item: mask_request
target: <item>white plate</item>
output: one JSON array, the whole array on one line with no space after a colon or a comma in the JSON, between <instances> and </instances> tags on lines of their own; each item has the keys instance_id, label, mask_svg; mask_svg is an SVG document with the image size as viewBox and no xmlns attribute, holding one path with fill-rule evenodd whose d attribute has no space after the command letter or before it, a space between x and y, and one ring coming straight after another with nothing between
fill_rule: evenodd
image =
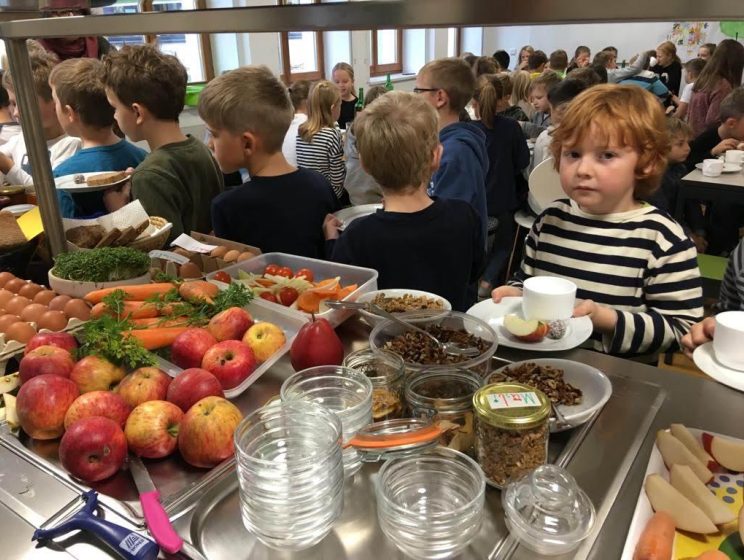
<instances>
[{"instance_id":1,"label":"white plate","mask_svg":"<svg viewBox=\"0 0 744 560\"><path fill-rule=\"evenodd\" d=\"M91 192L108 189L108 188L122 184L128 180L129 176L126 177L118 181L108 184L91 186L86 183L75 183L75 177L82 175L86 180L90 177L102 174L108 172L91 172L85 173L73 174L55 178L55 184L56 188L67 191L80 193Z\"/></svg>"},{"instance_id":2,"label":"white plate","mask_svg":"<svg viewBox=\"0 0 744 560\"><path fill-rule=\"evenodd\" d=\"M361 296L356 300L359 302L370 302L379 294L384 293L386 297L392 297L390 298L401 297L406 294L418 297L426 297L443 301L443 311L450 311L452 308L449 301L433 293L410 289L387 289L369 292ZM361 317L372 327L387 320L372 313L360 309ZM400 313L396 313L393 315L400 315Z\"/></svg>"},{"instance_id":3,"label":"white plate","mask_svg":"<svg viewBox=\"0 0 744 560\"><path fill-rule=\"evenodd\" d=\"M342 231L354 220L374 213L384 206L381 204L365 204L367 205L350 206L352 207L345 208L335 213L333 215L343 223L338 229Z\"/></svg>"},{"instance_id":4,"label":"white plate","mask_svg":"<svg viewBox=\"0 0 744 560\"><path fill-rule=\"evenodd\" d=\"M554 419L551 419L551 432L562 431L576 427L586 422L607 403L612 393L612 386L610 381L604 373L589 365L574 361L561 359L545 358L513 363L496 370L491 374L526 363L533 363L538 365L555 367L564 370L564 380L573 386L582 391L582 403L573 406L557 405L569 425L561 430L554 429Z\"/></svg>"},{"instance_id":5,"label":"white plate","mask_svg":"<svg viewBox=\"0 0 744 560\"><path fill-rule=\"evenodd\" d=\"M724 163L722 173L733 173L742 171L742 166L737 164L728 163ZM702 170L703 163L697 163L695 168Z\"/></svg>"},{"instance_id":6,"label":"white plate","mask_svg":"<svg viewBox=\"0 0 744 560\"><path fill-rule=\"evenodd\" d=\"M568 350L579 346L589 338L593 331L593 325L588 317L571 318L567 320L566 333L561 339L555 340L546 337L540 342L531 343L520 341L503 326L504 315L515 313L521 315L521 307L522 297L505 297L498 305L490 299L485 300L470 308L467 313L484 321L496 331L499 337L499 343L504 346L519 349L547 352Z\"/></svg>"},{"instance_id":7,"label":"white plate","mask_svg":"<svg viewBox=\"0 0 744 560\"><path fill-rule=\"evenodd\" d=\"M723 365L716 360L712 341L697 347L693 353L693 359L696 366L713 379L722 384L740 391L744 391L744 371L731 368Z\"/></svg>"},{"instance_id":8,"label":"white plate","mask_svg":"<svg viewBox=\"0 0 744 560\"><path fill-rule=\"evenodd\" d=\"M1 211L8 212L16 216L22 215L36 207L35 205L31 204L20 204L16 205L13 205L6 207Z\"/></svg>"}]
</instances>

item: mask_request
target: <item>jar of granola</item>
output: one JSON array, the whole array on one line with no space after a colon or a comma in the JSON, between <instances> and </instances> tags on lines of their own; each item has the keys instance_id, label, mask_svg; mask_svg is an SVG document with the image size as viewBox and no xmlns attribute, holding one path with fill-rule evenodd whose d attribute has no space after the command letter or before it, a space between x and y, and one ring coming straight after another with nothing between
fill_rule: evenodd
<instances>
[{"instance_id":1,"label":"jar of granola","mask_svg":"<svg viewBox=\"0 0 744 560\"><path fill-rule=\"evenodd\" d=\"M548 450L549 419L551 408L550 402L545 394L526 385L515 383L495 383L481 388L473 397L473 404L475 415L475 447L477 459L489 483L501 488L511 479L519 477L547 462Z\"/></svg>"},{"instance_id":2,"label":"jar of granola","mask_svg":"<svg viewBox=\"0 0 744 560\"><path fill-rule=\"evenodd\" d=\"M441 445L463 452L472 454L474 437L473 396L480 387L481 381L479 374L470 371L456 368L436 368L411 375L406 382L405 395L411 416L415 418L429 418L444 430L440 438Z\"/></svg>"},{"instance_id":3,"label":"jar of granola","mask_svg":"<svg viewBox=\"0 0 744 560\"><path fill-rule=\"evenodd\" d=\"M373 351L369 348L350 353L343 362L343 366L359 371L368 377L372 383L373 388L372 401L373 422L402 418L404 410L403 384L405 368L402 358L396 354L386 350Z\"/></svg>"}]
</instances>

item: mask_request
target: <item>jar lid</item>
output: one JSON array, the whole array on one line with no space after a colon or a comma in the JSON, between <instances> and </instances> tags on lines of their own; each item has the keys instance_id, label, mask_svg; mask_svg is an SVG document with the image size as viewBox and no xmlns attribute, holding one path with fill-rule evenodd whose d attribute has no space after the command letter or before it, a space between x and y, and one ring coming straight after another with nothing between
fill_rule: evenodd
<instances>
[{"instance_id":1,"label":"jar lid","mask_svg":"<svg viewBox=\"0 0 744 560\"><path fill-rule=\"evenodd\" d=\"M528 429L538 426L547 420L551 410L551 405L547 396L538 390L523 384L515 383L496 383L485 386L475 393L473 397L473 404L475 412L480 419L496 427L506 429Z\"/></svg>"},{"instance_id":2,"label":"jar lid","mask_svg":"<svg viewBox=\"0 0 744 560\"><path fill-rule=\"evenodd\" d=\"M511 533L529 548L542 554L561 554L573 549L591 532L596 519L595 508L586 494L578 485L573 476L564 469L555 465L543 465L521 478L509 484L502 494L502 504L504 508L507 525Z\"/></svg>"},{"instance_id":3,"label":"jar lid","mask_svg":"<svg viewBox=\"0 0 744 560\"><path fill-rule=\"evenodd\" d=\"M429 448L437 446L443 428L427 419L406 418L383 421L367 425L346 443L344 447L352 446L361 454L364 461L369 462L417 454Z\"/></svg>"},{"instance_id":4,"label":"jar lid","mask_svg":"<svg viewBox=\"0 0 744 560\"><path fill-rule=\"evenodd\" d=\"M0 186L0 195L10 196L25 193L25 186Z\"/></svg>"}]
</instances>

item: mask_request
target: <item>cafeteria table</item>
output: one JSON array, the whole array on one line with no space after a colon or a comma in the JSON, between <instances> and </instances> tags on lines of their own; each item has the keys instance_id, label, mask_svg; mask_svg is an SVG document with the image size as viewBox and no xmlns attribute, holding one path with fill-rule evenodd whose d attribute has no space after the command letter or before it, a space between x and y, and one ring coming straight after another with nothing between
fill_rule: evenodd
<instances>
[{"instance_id":1,"label":"cafeteria table","mask_svg":"<svg viewBox=\"0 0 744 560\"><path fill-rule=\"evenodd\" d=\"M702 201L744 205L744 173L724 173L717 177L705 177L699 169L695 169L682 178L673 215L677 221L682 221L684 217L684 204L686 200L693 199Z\"/></svg>"}]
</instances>

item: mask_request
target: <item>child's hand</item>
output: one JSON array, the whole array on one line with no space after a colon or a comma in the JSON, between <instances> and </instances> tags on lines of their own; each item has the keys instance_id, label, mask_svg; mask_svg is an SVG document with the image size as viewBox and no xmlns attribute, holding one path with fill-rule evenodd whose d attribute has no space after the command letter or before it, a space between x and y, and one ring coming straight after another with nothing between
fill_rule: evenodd
<instances>
[{"instance_id":1,"label":"child's hand","mask_svg":"<svg viewBox=\"0 0 744 560\"><path fill-rule=\"evenodd\" d=\"M739 144L739 140L732 138L727 138L714 147L711 151L711 155L718 155L723 153L728 150L736 149Z\"/></svg>"},{"instance_id":2,"label":"child's hand","mask_svg":"<svg viewBox=\"0 0 744 560\"><path fill-rule=\"evenodd\" d=\"M708 317L702 321L693 325L688 333L680 340L685 354L689 357L691 357L694 350L699 346L713 339L715 327L715 319L712 317Z\"/></svg>"},{"instance_id":3,"label":"child's hand","mask_svg":"<svg viewBox=\"0 0 744 560\"><path fill-rule=\"evenodd\" d=\"M126 181L123 185L106 189L103 195L103 199L104 205L109 213L114 212L127 204L131 201L131 181Z\"/></svg>"},{"instance_id":4,"label":"child's hand","mask_svg":"<svg viewBox=\"0 0 744 560\"><path fill-rule=\"evenodd\" d=\"M522 296L522 290L519 288L511 286L501 286L492 290L491 297L495 303L500 303L503 297L518 297Z\"/></svg>"},{"instance_id":5,"label":"child's hand","mask_svg":"<svg viewBox=\"0 0 744 560\"><path fill-rule=\"evenodd\" d=\"M324 220L323 225L323 229L326 240L335 239L339 238L339 227L343 224L337 217L332 214L328 214Z\"/></svg>"},{"instance_id":6,"label":"child's hand","mask_svg":"<svg viewBox=\"0 0 744 560\"><path fill-rule=\"evenodd\" d=\"M13 166L13 160L9 156L0 153L0 170L3 174L7 174Z\"/></svg>"},{"instance_id":7,"label":"child's hand","mask_svg":"<svg viewBox=\"0 0 744 560\"><path fill-rule=\"evenodd\" d=\"M698 253L705 253L708 247L708 243L704 236L693 233L691 233L690 236L691 241L693 242L696 248Z\"/></svg>"},{"instance_id":8,"label":"child's hand","mask_svg":"<svg viewBox=\"0 0 744 560\"><path fill-rule=\"evenodd\" d=\"M592 300L580 300L575 307L573 315L575 317L587 316L591 319L594 329L602 333L613 333L617 322L617 313L611 308L598 304Z\"/></svg>"}]
</instances>

